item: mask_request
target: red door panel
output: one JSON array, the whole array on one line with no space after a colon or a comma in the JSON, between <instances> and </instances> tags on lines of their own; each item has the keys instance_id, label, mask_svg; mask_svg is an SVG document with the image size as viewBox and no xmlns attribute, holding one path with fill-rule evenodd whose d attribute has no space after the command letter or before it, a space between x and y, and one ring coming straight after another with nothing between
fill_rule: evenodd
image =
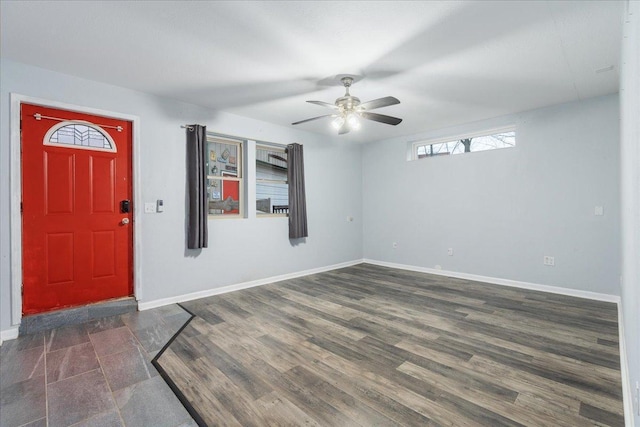
<instances>
[{"instance_id":1,"label":"red door panel","mask_svg":"<svg viewBox=\"0 0 640 427\"><path fill-rule=\"evenodd\" d=\"M44 187L45 209L47 214L69 214L73 213L74 191L74 157L73 153L67 152L60 153L52 152L43 152L45 175Z\"/></svg>"},{"instance_id":2,"label":"red door panel","mask_svg":"<svg viewBox=\"0 0 640 427\"><path fill-rule=\"evenodd\" d=\"M97 231L93 233L92 240L92 270L94 279L99 278L113 277L116 273L116 261L117 257L115 253L116 241L115 242L116 237L114 232L109 230Z\"/></svg>"},{"instance_id":3,"label":"red door panel","mask_svg":"<svg viewBox=\"0 0 640 427\"><path fill-rule=\"evenodd\" d=\"M46 251L45 255L46 281L47 284L52 284L69 283L73 282L74 274L74 237L73 233L50 233L46 235Z\"/></svg>"},{"instance_id":4,"label":"red door panel","mask_svg":"<svg viewBox=\"0 0 640 427\"><path fill-rule=\"evenodd\" d=\"M117 204L115 197L116 176L115 175L115 159L107 157L90 156L90 160L89 181L91 197L91 213L116 213L115 209Z\"/></svg>"},{"instance_id":5,"label":"red door panel","mask_svg":"<svg viewBox=\"0 0 640 427\"><path fill-rule=\"evenodd\" d=\"M132 212L120 214L120 200L131 200L131 161L132 127L131 122L27 104L22 104L22 179L23 225L23 314L31 314L133 295L132 252L133 233ZM53 145L42 143L52 128L66 121L87 122L96 126L111 137L116 147L116 152L105 151L96 143L102 139L95 131L86 129L82 124L66 134L58 133ZM37 121L34 114L39 114L43 117ZM63 120L48 119L44 116L59 118ZM124 218L130 221L126 224L121 223ZM78 144L69 143L70 138Z\"/></svg>"}]
</instances>

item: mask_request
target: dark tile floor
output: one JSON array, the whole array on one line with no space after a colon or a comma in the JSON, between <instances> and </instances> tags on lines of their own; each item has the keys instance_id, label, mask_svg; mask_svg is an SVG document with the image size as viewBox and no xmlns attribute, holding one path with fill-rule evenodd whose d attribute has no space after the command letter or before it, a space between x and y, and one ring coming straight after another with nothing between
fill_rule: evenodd
<instances>
[{"instance_id":1,"label":"dark tile floor","mask_svg":"<svg viewBox=\"0 0 640 427\"><path fill-rule=\"evenodd\" d=\"M0 427L41 426L57 427L68 426L184 427L197 425L152 365L150 361L181 326L189 319L190 315L175 304L151 310L130 313L23 336L18 339L4 342L0 348Z\"/></svg>"}]
</instances>

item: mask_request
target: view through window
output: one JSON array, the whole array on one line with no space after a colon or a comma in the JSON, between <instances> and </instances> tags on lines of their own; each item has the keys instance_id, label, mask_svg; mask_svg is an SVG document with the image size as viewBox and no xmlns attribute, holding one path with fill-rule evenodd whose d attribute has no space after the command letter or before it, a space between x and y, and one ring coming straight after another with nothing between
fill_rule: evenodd
<instances>
[{"instance_id":1,"label":"view through window","mask_svg":"<svg viewBox=\"0 0 640 427\"><path fill-rule=\"evenodd\" d=\"M459 154L514 147L516 142L515 129L509 129L488 134L481 134L477 136L466 136L457 138L444 142L419 142L414 144L414 158L418 159L428 157Z\"/></svg>"},{"instance_id":2,"label":"view through window","mask_svg":"<svg viewBox=\"0 0 640 427\"><path fill-rule=\"evenodd\" d=\"M243 210L243 198L242 141L209 136L208 141L207 172L207 188L209 215L216 216L242 216Z\"/></svg>"},{"instance_id":3,"label":"view through window","mask_svg":"<svg viewBox=\"0 0 640 427\"><path fill-rule=\"evenodd\" d=\"M289 209L288 198L287 167L287 155L284 147L266 146L256 145L256 211L258 215L273 214L287 215Z\"/></svg>"}]
</instances>

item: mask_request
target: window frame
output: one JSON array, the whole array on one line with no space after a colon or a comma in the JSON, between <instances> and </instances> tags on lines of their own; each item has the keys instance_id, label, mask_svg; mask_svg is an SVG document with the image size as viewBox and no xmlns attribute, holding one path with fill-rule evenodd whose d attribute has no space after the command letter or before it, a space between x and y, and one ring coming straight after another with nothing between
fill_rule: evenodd
<instances>
[{"instance_id":1,"label":"window frame","mask_svg":"<svg viewBox=\"0 0 640 427\"><path fill-rule=\"evenodd\" d=\"M420 160L433 157L440 157L438 156L432 156L418 157L418 147L424 146L440 144L462 140L462 139L482 137L507 132L512 132L517 133L516 124L511 125L485 129L477 131L452 135L448 136L429 139L416 141L411 144L411 153L410 160ZM499 149L506 148L515 148L516 144L512 147L503 147ZM481 150L484 151L495 151L493 150Z\"/></svg>"},{"instance_id":2,"label":"window frame","mask_svg":"<svg viewBox=\"0 0 640 427\"><path fill-rule=\"evenodd\" d=\"M81 120L65 120L51 126L46 133L43 139L43 145L55 147L85 150L112 153L117 153L117 146L111 135L104 129L100 126L90 122ZM56 142L51 142L52 136L61 129L72 125L78 125L85 126L94 130L101 134L108 142L112 148L97 147L86 145L69 144Z\"/></svg>"},{"instance_id":3,"label":"window frame","mask_svg":"<svg viewBox=\"0 0 640 427\"><path fill-rule=\"evenodd\" d=\"M206 177L207 181L206 185L207 201L207 219L242 219L246 218L245 212L246 212L245 188L244 179L245 174L244 167L244 153L243 151L247 141L241 138L217 134L211 132L207 132L206 141L207 139L207 159L206 161L207 173ZM211 196L211 190L210 181L216 179L219 183L219 191L222 192L224 182L237 182L239 187L238 192L238 213L229 214L221 213L210 213L208 205L210 201L214 201ZM231 175L232 171L220 170L218 175L211 175L210 144L215 144L236 145L236 176ZM223 171L228 175L222 175Z\"/></svg>"},{"instance_id":4,"label":"window frame","mask_svg":"<svg viewBox=\"0 0 640 427\"><path fill-rule=\"evenodd\" d=\"M258 166L257 168L258 156L257 154L259 149L265 150L282 152L283 154L287 154L286 151L287 147L283 145L258 141L255 142L255 157L256 161L254 165L256 174L256 178L255 182L256 186L256 199L253 203L257 203L257 187L259 183L277 183L286 184L288 193L288 186L289 184L288 179L282 180L262 179L258 178ZM285 217L289 216L287 208L287 213L259 213L256 207L256 218L264 218ZM287 168L288 166L288 156L287 158ZM287 206L289 206L288 202Z\"/></svg>"}]
</instances>

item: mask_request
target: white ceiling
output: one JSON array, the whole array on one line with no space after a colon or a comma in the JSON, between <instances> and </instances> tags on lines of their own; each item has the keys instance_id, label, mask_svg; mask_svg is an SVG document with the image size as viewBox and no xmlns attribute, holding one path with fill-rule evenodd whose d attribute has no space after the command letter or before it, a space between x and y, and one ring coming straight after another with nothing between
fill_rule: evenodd
<instances>
[{"instance_id":1,"label":"white ceiling","mask_svg":"<svg viewBox=\"0 0 640 427\"><path fill-rule=\"evenodd\" d=\"M375 111L405 119L397 127L366 121L360 130L340 137L349 141L364 142L409 134L614 92L618 90L623 1L481 1L463 2L445 1L413 2L355 1L211 2L91 1L0 1L1 6L2 57L89 79L96 80L286 126L292 122L329 113L329 109L306 103L305 99L332 102L345 92L335 75L354 74L364 76L350 91L364 101L390 95L397 97L402 104ZM328 118L296 126L307 131L335 135ZM613 71L595 73L599 69L614 65Z\"/></svg>"}]
</instances>

